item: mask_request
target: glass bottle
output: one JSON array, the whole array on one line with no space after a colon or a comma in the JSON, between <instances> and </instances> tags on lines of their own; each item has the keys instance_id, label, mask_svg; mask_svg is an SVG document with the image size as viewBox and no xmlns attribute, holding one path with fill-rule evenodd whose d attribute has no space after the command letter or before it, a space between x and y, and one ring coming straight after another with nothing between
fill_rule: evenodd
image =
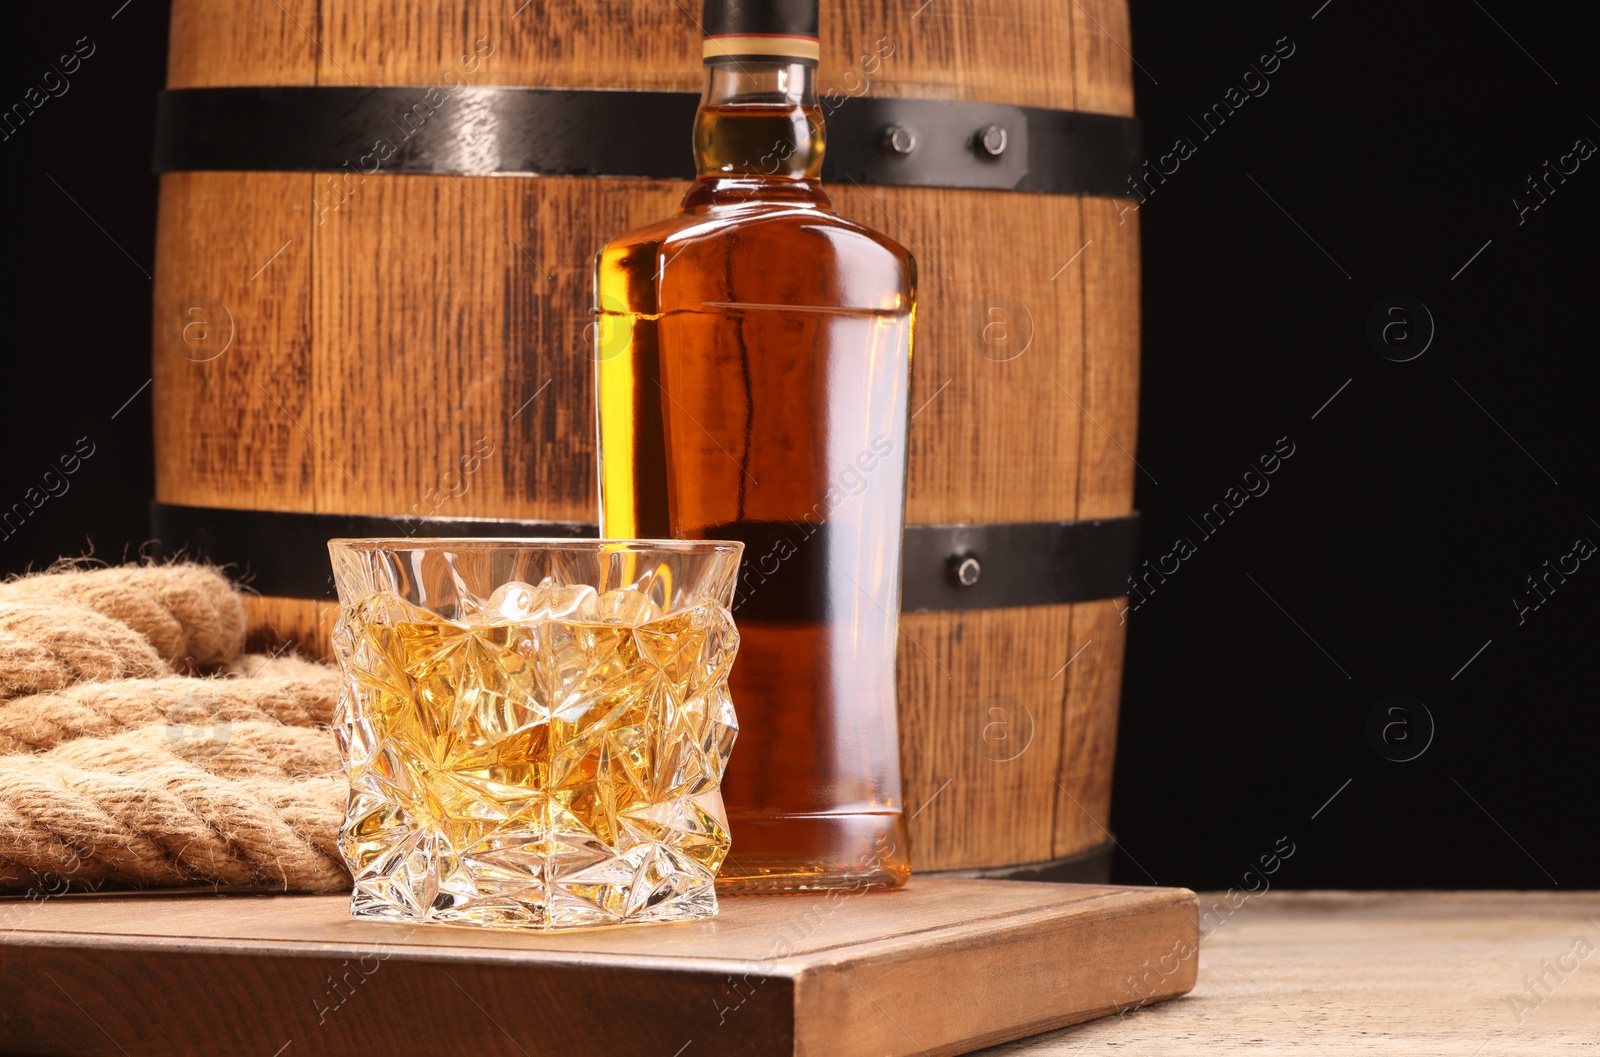
<instances>
[{"instance_id":1,"label":"glass bottle","mask_svg":"<svg viewBox=\"0 0 1600 1057\"><path fill-rule=\"evenodd\" d=\"M738 539L746 546L734 614L742 642L730 683L741 730L722 786L734 843L717 887L732 892L899 886L909 876L909 850L902 815L895 700L895 664L904 506L908 392L916 271L910 254L886 236L838 216L819 182L825 137L816 88L816 2L709 0L705 5L705 88L692 136L699 174L674 217L608 241L596 259L596 342L601 534L610 538Z\"/></svg>"}]
</instances>

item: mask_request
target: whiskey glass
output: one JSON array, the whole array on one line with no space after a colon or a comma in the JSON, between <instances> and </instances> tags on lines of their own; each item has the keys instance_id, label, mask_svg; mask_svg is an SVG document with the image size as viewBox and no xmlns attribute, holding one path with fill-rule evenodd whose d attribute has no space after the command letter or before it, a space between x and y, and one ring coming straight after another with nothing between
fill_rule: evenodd
<instances>
[{"instance_id":1,"label":"whiskey glass","mask_svg":"<svg viewBox=\"0 0 1600 1057\"><path fill-rule=\"evenodd\" d=\"M504 539L342 539L328 543L340 605L332 643L344 680L334 724L352 787L339 845L354 877L354 917L542 930L698 919L716 914L715 878L730 845L719 785L738 728L726 680L740 641L729 612L742 546L739 542Z\"/></svg>"}]
</instances>

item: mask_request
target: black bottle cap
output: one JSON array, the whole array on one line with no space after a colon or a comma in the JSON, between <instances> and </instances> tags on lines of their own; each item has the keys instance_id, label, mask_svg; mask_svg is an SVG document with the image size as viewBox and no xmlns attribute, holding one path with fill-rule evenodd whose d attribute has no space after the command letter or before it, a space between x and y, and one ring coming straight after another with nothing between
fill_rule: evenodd
<instances>
[{"instance_id":1,"label":"black bottle cap","mask_svg":"<svg viewBox=\"0 0 1600 1057\"><path fill-rule=\"evenodd\" d=\"M818 58L818 0L704 0L702 22L704 37L703 53L705 62L776 61L800 62L815 65Z\"/></svg>"},{"instance_id":2,"label":"black bottle cap","mask_svg":"<svg viewBox=\"0 0 1600 1057\"><path fill-rule=\"evenodd\" d=\"M705 36L748 35L786 35L814 39L818 37L818 0L704 0L702 24Z\"/></svg>"}]
</instances>

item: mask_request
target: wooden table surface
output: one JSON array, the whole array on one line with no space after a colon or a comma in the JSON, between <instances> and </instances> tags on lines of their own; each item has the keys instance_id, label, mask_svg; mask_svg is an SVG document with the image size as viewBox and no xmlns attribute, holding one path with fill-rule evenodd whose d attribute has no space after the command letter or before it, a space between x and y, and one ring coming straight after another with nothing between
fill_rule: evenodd
<instances>
[{"instance_id":1,"label":"wooden table surface","mask_svg":"<svg viewBox=\"0 0 1600 1057\"><path fill-rule=\"evenodd\" d=\"M1201 894L1202 913L1220 903L1216 927L1203 923L1199 983L1189 995L1120 1017L1115 1016L982 1051L984 1057L1093 1057L1102 1053L1145 1057L1280 1054L1302 1057L1480 1057L1600 1055L1600 893L1405 893L1269 892L1247 900L1229 915L1219 894Z\"/></svg>"}]
</instances>

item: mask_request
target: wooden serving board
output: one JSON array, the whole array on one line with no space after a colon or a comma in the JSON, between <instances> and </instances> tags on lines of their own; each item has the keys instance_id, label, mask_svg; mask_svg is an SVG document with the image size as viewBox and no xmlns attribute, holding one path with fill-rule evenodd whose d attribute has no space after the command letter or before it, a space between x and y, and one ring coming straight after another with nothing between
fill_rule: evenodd
<instances>
[{"instance_id":1,"label":"wooden serving board","mask_svg":"<svg viewBox=\"0 0 1600 1057\"><path fill-rule=\"evenodd\" d=\"M220 1054L274 1057L450 1054L454 1057L888 1057L955 1054L1182 994L1196 983L1197 899L1190 890L920 878L898 892L724 898L718 918L701 922L547 935L353 921L345 897L129 894L0 902L0 1053L79 1055Z\"/></svg>"}]
</instances>

